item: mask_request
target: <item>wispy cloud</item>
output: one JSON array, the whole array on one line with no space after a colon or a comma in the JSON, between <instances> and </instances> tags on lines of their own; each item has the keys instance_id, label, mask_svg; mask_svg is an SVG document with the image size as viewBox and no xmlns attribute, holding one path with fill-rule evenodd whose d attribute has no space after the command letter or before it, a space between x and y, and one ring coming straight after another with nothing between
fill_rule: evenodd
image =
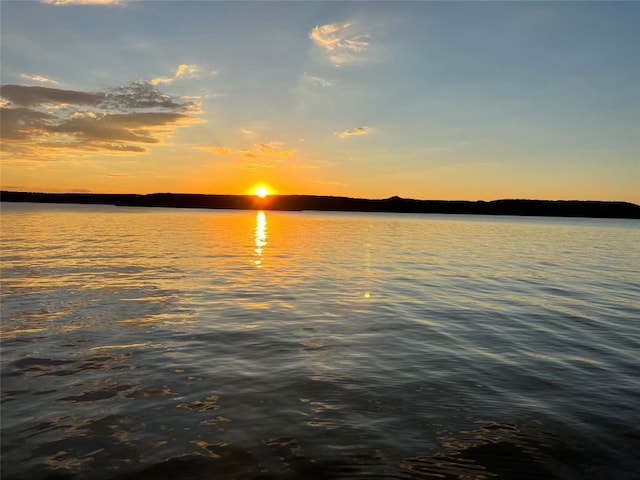
<instances>
[{"instance_id":1,"label":"wispy cloud","mask_svg":"<svg viewBox=\"0 0 640 480\"><path fill-rule=\"evenodd\" d=\"M291 157L295 154L295 150L287 148L283 142L272 141L268 143L260 143L254 144L252 149L238 149L221 146L204 146L198 148L216 155L229 155L252 159L252 162L242 162L238 165L244 168L258 168L271 167L285 159ZM254 160L262 160L259 162Z\"/></svg>"},{"instance_id":2,"label":"wispy cloud","mask_svg":"<svg viewBox=\"0 0 640 480\"><path fill-rule=\"evenodd\" d=\"M153 85L166 84L170 84L174 82L175 78L176 77L156 77L152 79L151 78L150 83Z\"/></svg>"},{"instance_id":3,"label":"wispy cloud","mask_svg":"<svg viewBox=\"0 0 640 480\"><path fill-rule=\"evenodd\" d=\"M225 155L237 153L237 151L233 149L227 147L213 146L209 146L205 147L198 147L209 152L218 155Z\"/></svg>"},{"instance_id":4,"label":"wispy cloud","mask_svg":"<svg viewBox=\"0 0 640 480\"><path fill-rule=\"evenodd\" d=\"M124 5L126 2L123 0L41 0L41 3L46 4L60 6L83 5Z\"/></svg>"},{"instance_id":5,"label":"wispy cloud","mask_svg":"<svg viewBox=\"0 0 640 480\"><path fill-rule=\"evenodd\" d=\"M321 77L309 75L305 72L300 78L303 83L316 87L330 87L334 86L334 81L326 79Z\"/></svg>"},{"instance_id":6,"label":"wispy cloud","mask_svg":"<svg viewBox=\"0 0 640 480\"><path fill-rule=\"evenodd\" d=\"M221 146L209 146L197 147L199 148L217 155L240 155L246 157L256 158L261 157L266 157L285 158L290 157L295 154L295 150L291 149L287 149L283 142L272 141L268 143L259 143L254 145L252 149L237 149Z\"/></svg>"},{"instance_id":7,"label":"wispy cloud","mask_svg":"<svg viewBox=\"0 0 640 480\"><path fill-rule=\"evenodd\" d=\"M39 75L36 74L32 75L24 73L20 76L25 79L43 83L59 84L59 82L55 80Z\"/></svg>"},{"instance_id":8,"label":"wispy cloud","mask_svg":"<svg viewBox=\"0 0 640 480\"><path fill-rule=\"evenodd\" d=\"M370 36L366 34L358 33L353 23L345 22L343 23L338 23L319 25L313 28L309 34L309 38L318 46L322 49L327 58L333 63L338 66L362 61L364 52L369 48L370 42Z\"/></svg>"},{"instance_id":9,"label":"wispy cloud","mask_svg":"<svg viewBox=\"0 0 640 480\"><path fill-rule=\"evenodd\" d=\"M342 139L353 136L364 135L370 133L370 129L367 127L357 127L355 128L346 130L342 132L336 132L336 135Z\"/></svg>"},{"instance_id":10,"label":"wispy cloud","mask_svg":"<svg viewBox=\"0 0 640 480\"><path fill-rule=\"evenodd\" d=\"M176 69L173 76L165 76L157 77L149 81L153 85L164 84L168 84L173 83L176 79L193 78L200 78L200 72L201 70L199 66L194 64L180 64ZM213 76L218 74L218 72L214 70L209 73Z\"/></svg>"},{"instance_id":11,"label":"wispy cloud","mask_svg":"<svg viewBox=\"0 0 640 480\"><path fill-rule=\"evenodd\" d=\"M1 112L2 116L1 133L3 141L3 157L10 159L51 159L74 153L93 152L111 153L124 152L146 153L148 145L161 143L161 138L171 133L178 127L198 121L194 116L198 109L195 103L180 101L158 91L149 82L135 82L104 92L84 92L36 86L5 85L0 88Z\"/></svg>"},{"instance_id":12,"label":"wispy cloud","mask_svg":"<svg viewBox=\"0 0 640 480\"><path fill-rule=\"evenodd\" d=\"M244 137L247 142L252 141L257 138L265 138L265 131L271 130L272 126L270 122L252 120L239 127L239 131Z\"/></svg>"},{"instance_id":13,"label":"wispy cloud","mask_svg":"<svg viewBox=\"0 0 640 480\"><path fill-rule=\"evenodd\" d=\"M292 156L296 152L290 149L286 149L284 143L280 142L273 141L268 143L260 143L255 145L255 148L258 153L262 155L274 157L284 158Z\"/></svg>"}]
</instances>

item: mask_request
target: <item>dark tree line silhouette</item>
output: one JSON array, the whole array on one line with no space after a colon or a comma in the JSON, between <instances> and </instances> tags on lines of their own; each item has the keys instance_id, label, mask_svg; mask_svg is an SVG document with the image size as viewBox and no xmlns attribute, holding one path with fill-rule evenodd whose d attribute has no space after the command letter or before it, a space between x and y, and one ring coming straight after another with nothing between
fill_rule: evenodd
<instances>
[{"instance_id":1,"label":"dark tree line silhouette","mask_svg":"<svg viewBox=\"0 0 640 480\"><path fill-rule=\"evenodd\" d=\"M2 191L0 195L0 201L73 204L97 204L136 207L158 207L301 211L305 210L328 211L419 213L498 215L577 217L640 219L640 205L624 202L560 200L556 201L546 200L509 199L490 201L462 201L406 199L396 196L384 199L367 199L331 196L303 195L274 195L262 199L251 195L219 195L158 193L142 195L136 194L45 193Z\"/></svg>"}]
</instances>

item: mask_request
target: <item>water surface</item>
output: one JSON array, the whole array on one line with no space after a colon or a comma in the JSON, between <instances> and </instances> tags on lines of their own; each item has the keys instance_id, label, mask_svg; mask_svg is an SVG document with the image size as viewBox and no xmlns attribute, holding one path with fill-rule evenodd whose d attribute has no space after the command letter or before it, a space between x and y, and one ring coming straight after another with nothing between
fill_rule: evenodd
<instances>
[{"instance_id":1,"label":"water surface","mask_svg":"<svg viewBox=\"0 0 640 480\"><path fill-rule=\"evenodd\" d=\"M640 367L639 236L638 221L468 216L185 210L3 203L2 208L2 479L281 478L386 478L633 479L640 469Z\"/></svg>"}]
</instances>

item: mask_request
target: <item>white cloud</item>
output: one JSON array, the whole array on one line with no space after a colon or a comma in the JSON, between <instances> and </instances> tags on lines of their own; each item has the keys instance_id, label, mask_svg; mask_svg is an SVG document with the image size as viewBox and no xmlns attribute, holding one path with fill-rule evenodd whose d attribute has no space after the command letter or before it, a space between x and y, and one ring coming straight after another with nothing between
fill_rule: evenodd
<instances>
[{"instance_id":1,"label":"white cloud","mask_svg":"<svg viewBox=\"0 0 640 480\"><path fill-rule=\"evenodd\" d=\"M150 82L152 85L165 84L169 84L173 83L176 79L191 78L200 78L200 67L195 64L180 64L176 69L172 77L165 76L153 78ZM210 75L215 76L219 72L215 71L211 71Z\"/></svg>"},{"instance_id":2,"label":"white cloud","mask_svg":"<svg viewBox=\"0 0 640 480\"><path fill-rule=\"evenodd\" d=\"M369 133L370 129L367 127L357 127L352 129L346 130L342 132L336 132L336 135L343 139L352 136L364 135Z\"/></svg>"},{"instance_id":3,"label":"white cloud","mask_svg":"<svg viewBox=\"0 0 640 480\"><path fill-rule=\"evenodd\" d=\"M346 22L321 25L314 27L309 34L309 38L317 45L323 49L325 54L330 61L338 66L357 62L363 60L363 54L369 47L370 43L370 39L369 35L365 34L356 33L353 23Z\"/></svg>"},{"instance_id":4,"label":"white cloud","mask_svg":"<svg viewBox=\"0 0 640 480\"><path fill-rule=\"evenodd\" d=\"M189 78L198 78L199 67L194 64L182 64L178 66L178 67L175 73L175 78L180 78L184 77Z\"/></svg>"},{"instance_id":5,"label":"white cloud","mask_svg":"<svg viewBox=\"0 0 640 480\"><path fill-rule=\"evenodd\" d=\"M169 84L173 82L175 78L169 77L157 77L149 81L152 85L165 84Z\"/></svg>"},{"instance_id":6,"label":"white cloud","mask_svg":"<svg viewBox=\"0 0 640 480\"><path fill-rule=\"evenodd\" d=\"M34 81L43 83L47 83L58 84L59 82L55 80L39 75L31 75L23 73L21 76L23 78Z\"/></svg>"}]
</instances>

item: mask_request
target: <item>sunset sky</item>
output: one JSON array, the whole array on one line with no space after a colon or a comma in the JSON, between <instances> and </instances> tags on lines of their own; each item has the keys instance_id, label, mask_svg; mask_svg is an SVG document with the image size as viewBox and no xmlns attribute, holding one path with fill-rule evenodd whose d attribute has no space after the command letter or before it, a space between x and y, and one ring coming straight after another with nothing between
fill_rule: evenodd
<instances>
[{"instance_id":1,"label":"sunset sky","mask_svg":"<svg viewBox=\"0 0 640 480\"><path fill-rule=\"evenodd\" d=\"M243 193L261 181L276 192L382 198L396 195L413 198L486 200L508 198L617 200L640 202L640 2L256 2L84 0L1 1L1 189L26 191Z\"/></svg>"}]
</instances>

